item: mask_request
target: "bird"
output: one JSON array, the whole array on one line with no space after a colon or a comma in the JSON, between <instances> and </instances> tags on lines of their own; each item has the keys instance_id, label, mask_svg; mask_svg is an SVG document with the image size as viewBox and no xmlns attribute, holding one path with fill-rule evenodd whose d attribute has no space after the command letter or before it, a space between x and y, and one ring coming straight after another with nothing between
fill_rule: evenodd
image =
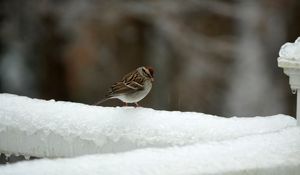
<instances>
[{"instance_id":1,"label":"bird","mask_svg":"<svg viewBox=\"0 0 300 175\"><path fill-rule=\"evenodd\" d=\"M104 98L96 103L94 104L98 105L110 99L118 99L125 103L125 107L126 105L127 107L128 103L135 103L136 107L140 107L139 106L138 102L147 96L147 95L150 91L152 87L152 83L154 82L154 69L151 67L141 66L132 71L128 73L119 81L118 81L111 86L108 90Z\"/></svg>"}]
</instances>

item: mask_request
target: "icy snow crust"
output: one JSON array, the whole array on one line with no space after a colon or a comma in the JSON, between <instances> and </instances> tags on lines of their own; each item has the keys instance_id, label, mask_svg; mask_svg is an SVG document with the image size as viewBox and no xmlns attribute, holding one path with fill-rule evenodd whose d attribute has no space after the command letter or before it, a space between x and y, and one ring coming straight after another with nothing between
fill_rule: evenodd
<instances>
[{"instance_id":1,"label":"icy snow crust","mask_svg":"<svg viewBox=\"0 0 300 175\"><path fill-rule=\"evenodd\" d=\"M85 156L69 159L45 160L39 160L14 164L0 167L1 175L22 175L26 174L35 175L55 175L59 174L68 175L80 175L84 174L93 175L184 175L198 175L202 174L217 175L243 175L247 174L264 175L299 175L300 169L300 127L291 127L267 134L260 134L242 137L236 139L217 142L200 143L192 145L179 147L157 148L150 148L126 152L127 153L94 155Z\"/></svg>"},{"instance_id":2,"label":"icy snow crust","mask_svg":"<svg viewBox=\"0 0 300 175\"><path fill-rule=\"evenodd\" d=\"M113 153L149 147L160 147L179 146L197 143L203 143L213 141L220 141L228 139L233 139L245 136L268 133L296 125L295 119L291 117L283 115L279 115L267 117L243 118L225 118L198 113L188 112L179 112L157 111L152 109L127 107L100 107L68 102L57 102L53 100L47 101L7 94L0 94L0 152L5 153L15 153L26 155L41 157L72 157L86 154L103 153Z\"/></svg>"}]
</instances>

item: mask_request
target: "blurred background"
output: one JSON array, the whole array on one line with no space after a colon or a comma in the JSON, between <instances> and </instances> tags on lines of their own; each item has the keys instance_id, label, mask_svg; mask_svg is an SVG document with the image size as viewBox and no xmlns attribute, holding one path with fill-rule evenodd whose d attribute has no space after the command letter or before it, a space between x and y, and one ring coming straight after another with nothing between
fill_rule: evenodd
<instances>
[{"instance_id":1,"label":"blurred background","mask_svg":"<svg viewBox=\"0 0 300 175\"><path fill-rule=\"evenodd\" d=\"M142 65L149 65L155 68L155 81L152 91L140 104L145 107L167 110L194 111L228 117L233 116L263 116L281 113L295 115L295 96L291 92L288 82L288 78L277 65L277 59L280 46L286 42L295 40L300 34L300 0L186 0L166 0L162 1L144 0L139 1L129 0L120 1L91 0L1 0L0 5L0 92L17 94L37 98L61 100L92 104L101 99L111 84L120 79L128 72ZM103 106L123 106L119 100L104 102Z\"/></svg>"}]
</instances>

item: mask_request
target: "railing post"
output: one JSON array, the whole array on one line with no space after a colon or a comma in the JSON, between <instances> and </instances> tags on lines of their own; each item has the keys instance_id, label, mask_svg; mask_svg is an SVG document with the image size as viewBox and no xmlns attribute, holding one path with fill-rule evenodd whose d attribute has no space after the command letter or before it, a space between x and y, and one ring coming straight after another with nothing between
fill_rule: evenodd
<instances>
[{"instance_id":1,"label":"railing post","mask_svg":"<svg viewBox=\"0 0 300 175\"><path fill-rule=\"evenodd\" d=\"M296 104L297 106L296 110L298 111L296 111L297 125L300 126L300 91L298 88L297 93L297 104Z\"/></svg>"},{"instance_id":2,"label":"railing post","mask_svg":"<svg viewBox=\"0 0 300 175\"><path fill-rule=\"evenodd\" d=\"M281 57L279 57L278 60L278 66L284 69L284 73L289 76L289 83L291 87L292 93L295 94L297 93L297 105L296 110L297 125L300 126L300 60L287 58Z\"/></svg>"},{"instance_id":3,"label":"railing post","mask_svg":"<svg viewBox=\"0 0 300 175\"><path fill-rule=\"evenodd\" d=\"M278 62L278 66L284 69L284 73L289 76L289 83L291 87L292 93L295 94L297 93L297 101L296 105L297 105L296 109L296 113L297 125L300 126L300 37L299 37L292 43L288 42L286 43L280 48Z\"/></svg>"}]
</instances>

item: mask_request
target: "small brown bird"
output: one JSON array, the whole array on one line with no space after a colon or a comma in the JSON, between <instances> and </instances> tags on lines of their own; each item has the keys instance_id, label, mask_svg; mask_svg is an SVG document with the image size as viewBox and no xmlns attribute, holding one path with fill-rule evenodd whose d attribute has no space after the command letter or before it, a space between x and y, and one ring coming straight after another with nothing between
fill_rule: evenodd
<instances>
[{"instance_id":1,"label":"small brown bird","mask_svg":"<svg viewBox=\"0 0 300 175\"><path fill-rule=\"evenodd\" d=\"M154 80L153 76L154 72L153 68L149 67L146 67L142 66L127 74L122 78L122 80L117 82L110 87L106 95L105 94L105 98L96 103L95 105L98 105L103 102L107 100L116 98L124 102L127 107L127 103L135 103L137 107L138 106L139 106L137 102L138 102L144 98L150 91L152 87L152 83Z\"/></svg>"}]
</instances>

